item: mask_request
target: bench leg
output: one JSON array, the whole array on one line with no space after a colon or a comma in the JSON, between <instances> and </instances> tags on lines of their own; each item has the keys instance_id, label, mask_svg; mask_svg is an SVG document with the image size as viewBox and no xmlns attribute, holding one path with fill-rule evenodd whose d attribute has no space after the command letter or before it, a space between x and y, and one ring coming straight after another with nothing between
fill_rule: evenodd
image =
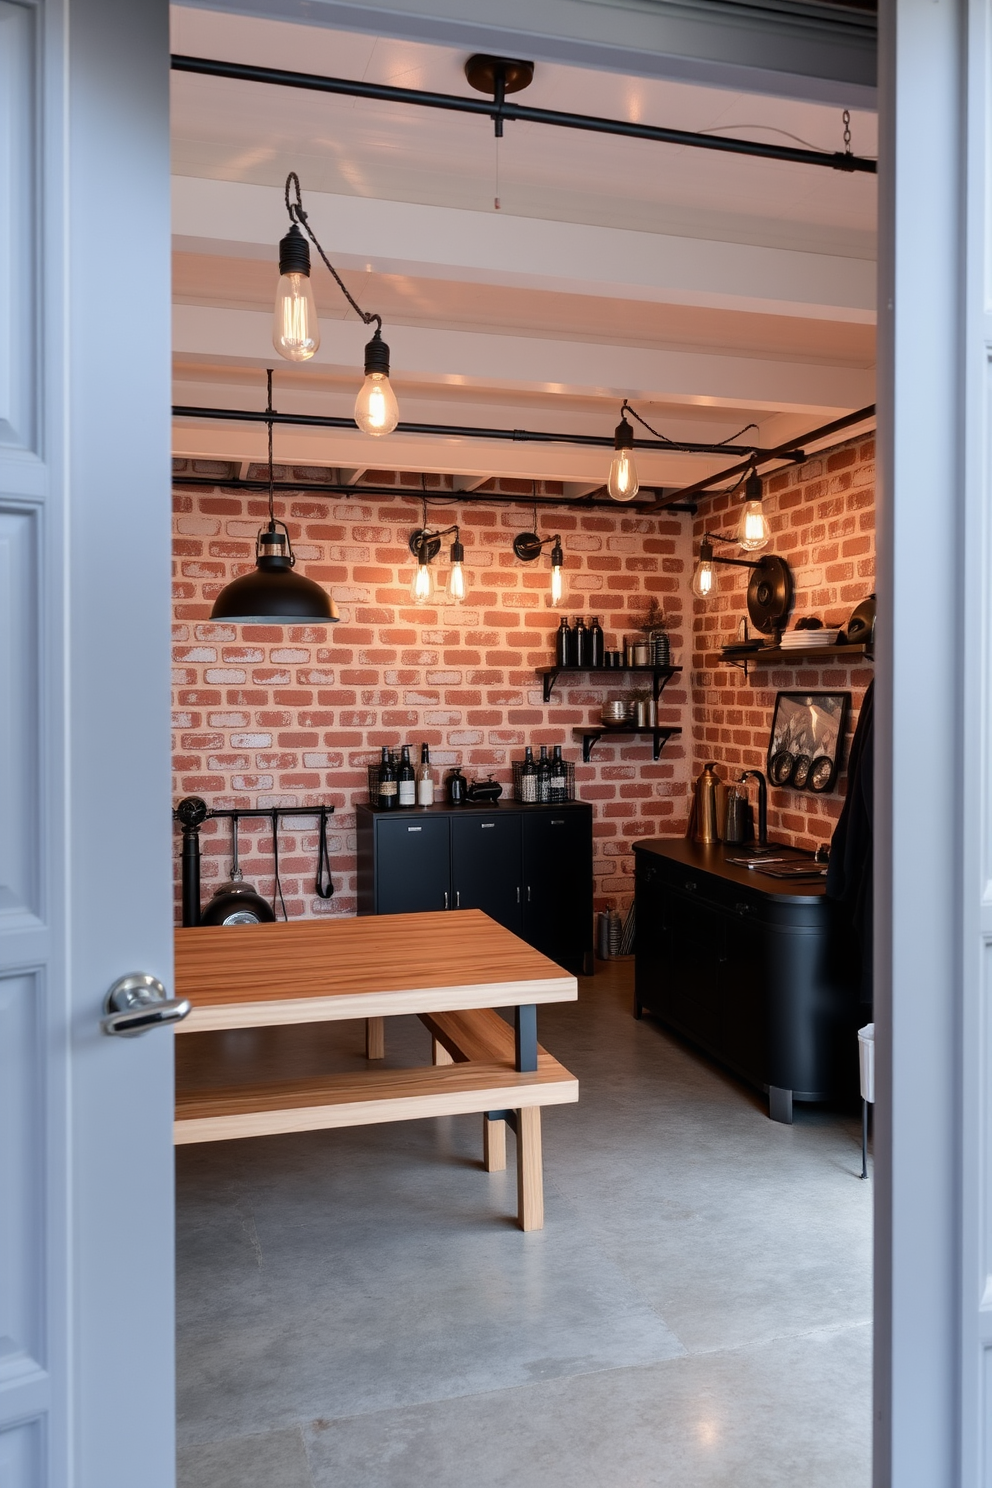
<instances>
[{"instance_id":1,"label":"bench leg","mask_svg":"<svg viewBox=\"0 0 992 1488\"><path fill-rule=\"evenodd\" d=\"M483 1115L483 1131L484 1167L487 1172L505 1171L506 1166L506 1122L502 1120L490 1120L488 1116Z\"/></svg>"},{"instance_id":2,"label":"bench leg","mask_svg":"<svg viewBox=\"0 0 992 1488\"><path fill-rule=\"evenodd\" d=\"M432 1037L432 1065L437 1066L452 1065L454 1061L451 1055L445 1047L437 1039Z\"/></svg>"},{"instance_id":3,"label":"bench leg","mask_svg":"<svg viewBox=\"0 0 992 1488\"><path fill-rule=\"evenodd\" d=\"M518 1219L521 1229L529 1231L542 1229L544 1224L543 1175L541 1131L541 1108L537 1106L519 1109L516 1113L517 1127L517 1165Z\"/></svg>"},{"instance_id":4,"label":"bench leg","mask_svg":"<svg viewBox=\"0 0 992 1488\"><path fill-rule=\"evenodd\" d=\"M366 1059L371 1060L384 1059L384 1017L371 1017L366 1019Z\"/></svg>"}]
</instances>

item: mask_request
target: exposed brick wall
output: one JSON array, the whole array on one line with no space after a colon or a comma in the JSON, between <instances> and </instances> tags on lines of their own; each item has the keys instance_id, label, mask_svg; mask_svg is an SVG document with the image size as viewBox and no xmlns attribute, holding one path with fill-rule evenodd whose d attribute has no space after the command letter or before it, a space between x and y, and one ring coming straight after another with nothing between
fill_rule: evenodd
<instances>
[{"instance_id":1,"label":"exposed brick wall","mask_svg":"<svg viewBox=\"0 0 992 1488\"><path fill-rule=\"evenodd\" d=\"M874 440L862 438L822 453L796 468L777 474L766 482L765 508L774 535L768 550L788 560L797 586L792 622L804 615L818 615L826 625L844 624L857 603L875 589ZM746 612L747 572L719 566L717 590L706 602L693 600L693 665L692 669L693 775L710 759L719 761L724 779L735 779L745 767L764 769L776 693L780 690L850 690L853 699L844 757L849 752L860 704L872 674L871 663L838 662L750 668L750 676L720 660L719 648L735 639L738 622ZM769 830L778 840L809 849L829 840L841 808L847 777L843 774L835 790L825 795L769 788ZM725 494L705 501L694 522L695 552L704 531L735 529L741 493L732 501ZM737 549L718 546L716 552L739 557Z\"/></svg>"},{"instance_id":2,"label":"exposed brick wall","mask_svg":"<svg viewBox=\"0 0 992 1488\"><path fill-rule=\"evenodd\" d=\"M472 777L493 774L510 794L511 760L522 756L524 744L560 744L576 764L578 795L594 804L597 900L625 904L631 895L632 839L681 829L685 814L689 751L674 739L656 765L649 746L633 739L600 745L586 767L572 728L594 720L605 698L624 689L606 685L560 686L547 706L534 670L552 660L552 637L561 614L547 606L548 561L522 566L511 553L511 535L532 526L529 508L473 505L471 494L428 510L431 527L459 522L472 587L463 607L416 608L408 598L413 566L406 539L420 524L419 477L368 471L368 484L396 484L397 498L320 496L280 494L277 513L288 521L302 571L331 588L343 617L334 628L237 627L208 621L219 588L252 565L255 533L266 511L263 495L224 488L225 465L176 461L177 473L217 476L215 489L175 486L174 796L201 795L211 807L335 804L330 845L336 896L325 903L312 894L317 848L316 821L286 822L280 837L280 872L290 916L352 914L355 910L354 804L368 799L365 767L384 745L429 743L437 779L456 762ZM655 596L670 619L675 662L683 661L690 539L686 517L639 518L618 509L539 512L541 534L562 531L568 586L565 614L599 615L610 646L631 630ZM244 874L269 897L272 889L271 837L267 822L244 820L240 836ZM228 875L229 824L208 823L203 832L204 888ZM664 695L664 719L689 729L688 687L675 678ZM282 468L278 480L326 480L323 470ZM427 477L436 497L452 501L450 478ZM530 483L502 481L506 494L529 494Z\"/></svg>"}]
</instances>

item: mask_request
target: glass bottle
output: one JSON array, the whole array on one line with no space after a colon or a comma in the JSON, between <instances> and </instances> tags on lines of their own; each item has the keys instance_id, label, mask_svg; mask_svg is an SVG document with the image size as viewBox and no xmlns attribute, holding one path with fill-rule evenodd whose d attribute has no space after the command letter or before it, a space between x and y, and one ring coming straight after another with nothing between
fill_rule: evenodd
<instances>
[{"instance_id":1,"label":"glass bottle","mask_svg":"<svg viewBox=\"0 0 992 1488\"><path fill-rule=\"evenodd\" d=\"M589 659L588 665L592 668L602 668L604 664L604 635L598 617L593 616L591 620L591 624L588 635Z\"/></svg>"},{"instance_id":2,"label":"glass bottle","mask_svg":"<svg viewBox=\"0 0 992 1488\"><path fill-rule=\"evenodd\" d=\"M525 746L525 757L521 774L521 796L524 803L536 803L538 798L537 789L537 770L533 758L531 746Z\"/></svg>"},{"instance_id":3,"label":"glass bottle","mask_svg":"<svg viewBox=\"0 0 992 1488\"><path fill-rule=\"evenodd\" d=\"M416 776L416 804L421 807L434 805L435 785L432 769L430 765L429 748L425 742L421 744L421 760Z\"/></svg>"},{"instance_id":4,"label":"glass bottle","mask_svg":"<svg viewBox=\"0 0 992 1488\"><path fill-rule=\"evenodd\" d=\"M570 664L571 641L572 637L568 622L567 617L562 617L555 639L555 661L560 666L566 666Z\"/></svg>"},{"instance_id":5,"label":"glass bottle","mask_svg":"<svg viewBox=\"0 0 992 1488\"><path fill-rule=\"evenodd\" d=\"M549 798L552 803L564 803L567 799L567 777L560 744L556 744L553 749Z\"/></svg>"},{"instance_id":6,"label":"glass bottle","mask_svg":"<svg viewBox=\"0 0 992 1488\"><path fill-rule=\"evenodd\" d=\"M396 770L390 750L385 745L382 748L379 784L378 804L381 809L392 809L396 807L398 796L398 786Z\"/></svg>"},{"instance_id":7,"label":"glass bottle","mask_svg":"<svg viewBox=\"0 0 992 1488\"><path fill-rule=\"evenodd\" d=\"M546 745L540 745L540 756L537 767L537 797L538 803L547 803L550 799L551 771Z\"/></svg>"},{"instance_id":8,"label":"glass bottle","mask_svg":"<svg viewBox=\"0 0 992 1488\"><path fill-rule=\"evenodd\" d=\"M581 616L576 618L573 636L573 664L578 667L586 667L590 666L589 655L589 635Z\"/></svg>"},{"instance_id":9,"label":"glass bottle","mask_svg":"<svg viewBox=\"0 0 992 1488\"><path fill-rule=\"evenodd\" d=\"M398 772L398 807L413 807L416 803L416 779L414 770L411 763L409 746L403 745L401 752L401 760Z\"/></svg>"}]
</instances>

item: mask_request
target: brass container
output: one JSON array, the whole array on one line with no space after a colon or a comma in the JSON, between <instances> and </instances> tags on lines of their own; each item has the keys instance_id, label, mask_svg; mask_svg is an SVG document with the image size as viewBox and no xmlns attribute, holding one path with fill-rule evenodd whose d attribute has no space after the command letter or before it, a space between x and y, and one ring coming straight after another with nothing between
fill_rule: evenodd
<instances>
[{"instance_id":1,"label":"brass container","mask_svg":"<svg viewBox=\"0 0 992 1488\"><path fill-rule=\"evenodd\" d=\"M694 840L705 845L719 842L718 825L718 788L722 783L717 772L716 762L708 762L695 783L695 825Z\"/></svg>"}]
</instances>

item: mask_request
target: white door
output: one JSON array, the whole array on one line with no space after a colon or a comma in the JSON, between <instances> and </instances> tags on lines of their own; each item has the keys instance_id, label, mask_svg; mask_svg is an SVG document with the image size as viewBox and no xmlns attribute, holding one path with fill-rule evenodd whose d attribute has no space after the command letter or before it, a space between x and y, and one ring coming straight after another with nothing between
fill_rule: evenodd
<instances>
[{"instance_id":1,"label":"white door","mask_svg":"<svg viewBox=\"0 0 992 1488\"><path fill-rule=\"evenodd\" d=\"M4 1488L168 1488L174 1483L172 1039L169 1028L122 1040L99 1032L104 993L121 974L145 970L171 985L171 913L168 724L169 549L169 320L168 43L166 0L0 0L0 1481Z\"/></svg>"}]
</instances>

